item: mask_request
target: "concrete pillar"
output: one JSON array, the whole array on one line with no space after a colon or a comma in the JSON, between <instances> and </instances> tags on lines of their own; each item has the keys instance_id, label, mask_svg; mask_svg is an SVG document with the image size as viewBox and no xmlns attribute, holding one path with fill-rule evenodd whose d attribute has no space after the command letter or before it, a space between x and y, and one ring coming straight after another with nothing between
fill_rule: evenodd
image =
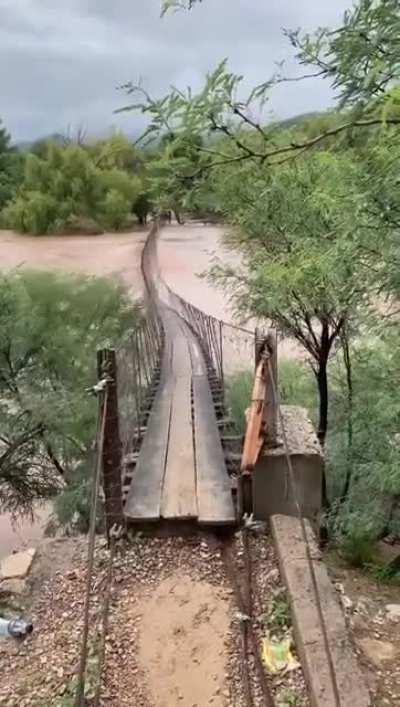
<instances>
[{"instance_id":1,"label":"concrete pillar","mask_svg":"<svg viewBox=\"0 0 400 707\"><path fill-rule=\"evenodd\" d=\"M282 416L287 438L289 455L293 471L295 490L291 481L282 431L278 422L278 436L279 446L272 448L266 447L260 455L253 472L253 508L255 519L266 520L272 515L278 514L298 517L298 510L296 506L296 496L300 507L302 515L312 520L316 519L322 508L322 494L324 470L323 454L312 424L304 408L293 406L282 406Z\"/></svg>"}]
</instances>

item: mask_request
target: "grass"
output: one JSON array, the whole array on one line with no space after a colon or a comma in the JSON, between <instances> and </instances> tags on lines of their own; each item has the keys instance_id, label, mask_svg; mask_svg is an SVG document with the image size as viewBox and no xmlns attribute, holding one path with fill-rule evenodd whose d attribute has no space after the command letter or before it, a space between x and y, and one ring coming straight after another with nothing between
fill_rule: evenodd
<instances>
[{"instance_id":1,"label":"grass","mask_svg":"<svg viewBox=\"0 0 400 707\"><path fill-rule=\"evenodd\" d=\"M315 419L316 399L317 401L315 382L311 369L304 363L287 359L282 359L279 364L279 385L281 401L283 404L304 406L307 410L314 421ZM245 411L250 405L254 376L254 371L244 369L228 377L227 382L227 393L226 397L231 416L233 420L236 434L243 435L245 431Z\"/></svg>"},{"instance_id":2,"label":"grass","mask_svg":"<svg viewBox=\"0 0 400 707\"><path fill-rule=\"evenodd\" d=\"M277 697L278 701L277 703L279 707L295 707L300 704L298 695L290 688L285 688L279 692Z\"/></svg>"}]
</instances>

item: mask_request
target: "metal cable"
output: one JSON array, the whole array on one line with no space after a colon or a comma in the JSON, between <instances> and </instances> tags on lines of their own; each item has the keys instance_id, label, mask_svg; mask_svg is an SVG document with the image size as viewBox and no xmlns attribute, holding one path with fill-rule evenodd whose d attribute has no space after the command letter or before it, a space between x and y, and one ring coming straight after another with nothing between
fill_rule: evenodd
<instances>
[{"instance_id":1,"label":"metal cable","mask_svg":"<svg viewBox=\"0 0 400 707\"><path fill-rule=\"evenodd\" d=\"M93 707L99 707L100 703L102 683L102 679L105 665L106 647L106 641L108 632L109 616L109 612L111 593L113 563L115 551L115 542L113 536L110 543L109 556L106 579L106 585L102 616L102 630L99 657L98 682L94 699Z\"/></svg>"},{"instance_id":2,"label":"metal cable","mask_svg":"<svg viewBox=\"0 0 400 707\"><path fill-rule=\"evenodd\" d=\"M298 496L293 466L291 460L287 435L282 412L279 392L277 388L271 363L269 356L267 359L269 374L274 401L277 408L288 471L289 481L292 489L292 493L301 528L302 535L306 550L306 555L313 587L319 620L321 627L332 685L336 707L341 707L341 703L339 689L330 646L325 618L323 614L322 604L314 567L310 544L307 532L306 526Z\"/></svg>"},{"instance_id":3,"label":"metal cable","mask_svg":"<svg viewBox=\"0 0 400 707\"><path fill-rule=\"evenodd\" d=\"M96 441L96 452L93 466L91 499L90 504L90 522L88 547L86 585L83 618L83 629L80 660L78 672L78 678L75 701L75 707L83 707L84 703L84 694L86 667L88 652L89 619L92 578L93 576L97 506L99 494L100 480L102 462L102 455L104 439L105 424L107 412L108 390L106 386L104 393L103 406L99 408Z\"/></svg>"}]
</instances>

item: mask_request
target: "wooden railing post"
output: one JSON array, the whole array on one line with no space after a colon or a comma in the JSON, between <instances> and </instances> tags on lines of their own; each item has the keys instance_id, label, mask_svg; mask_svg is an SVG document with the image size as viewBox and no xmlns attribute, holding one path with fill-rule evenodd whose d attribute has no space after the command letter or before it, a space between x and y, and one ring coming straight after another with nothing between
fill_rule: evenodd
<instances>
[{"instance_id":1,"label":"wooden railing post","mask_svg":"<svg viewBox=\"0 0 400 707\"><path fill-rule=\"evenodd\" d=\"M108 540L110 540L110 531L113 525L122 526L124 522L122 499L121 467L122 461L121 454L122 450L119 432L117 381L117 370L115 350L104 349L99 351L97 355L98 363L98 379L107 378L107 401L104 434L102 466L103 472L103 484L105 499L106 530Z\"/></svg>"}]
</instances>

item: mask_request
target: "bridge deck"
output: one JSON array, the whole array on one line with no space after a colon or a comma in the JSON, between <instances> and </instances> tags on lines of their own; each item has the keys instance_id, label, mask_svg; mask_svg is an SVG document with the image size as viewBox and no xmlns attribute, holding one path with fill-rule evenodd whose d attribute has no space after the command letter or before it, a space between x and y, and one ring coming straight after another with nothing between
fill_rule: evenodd
<instances>
[{"instance_id":1,"label":"bridge deck","mask_svg":"<svg viewBox=\"0 0 400 707\"><path fill-rule=\"evenodd\" d=\"M143 523L164 519L169 521L190 520L207 525L221 525L234 524L236 519L226 467L218 431L216 417L208 381L205 361L194 335L181 318L168 307L162 306L160 312L163 319L166 337L161 379L148 422L148 428L140 452L125 507L125 515L129 521Z\"/></svg>"}]
</instances>

